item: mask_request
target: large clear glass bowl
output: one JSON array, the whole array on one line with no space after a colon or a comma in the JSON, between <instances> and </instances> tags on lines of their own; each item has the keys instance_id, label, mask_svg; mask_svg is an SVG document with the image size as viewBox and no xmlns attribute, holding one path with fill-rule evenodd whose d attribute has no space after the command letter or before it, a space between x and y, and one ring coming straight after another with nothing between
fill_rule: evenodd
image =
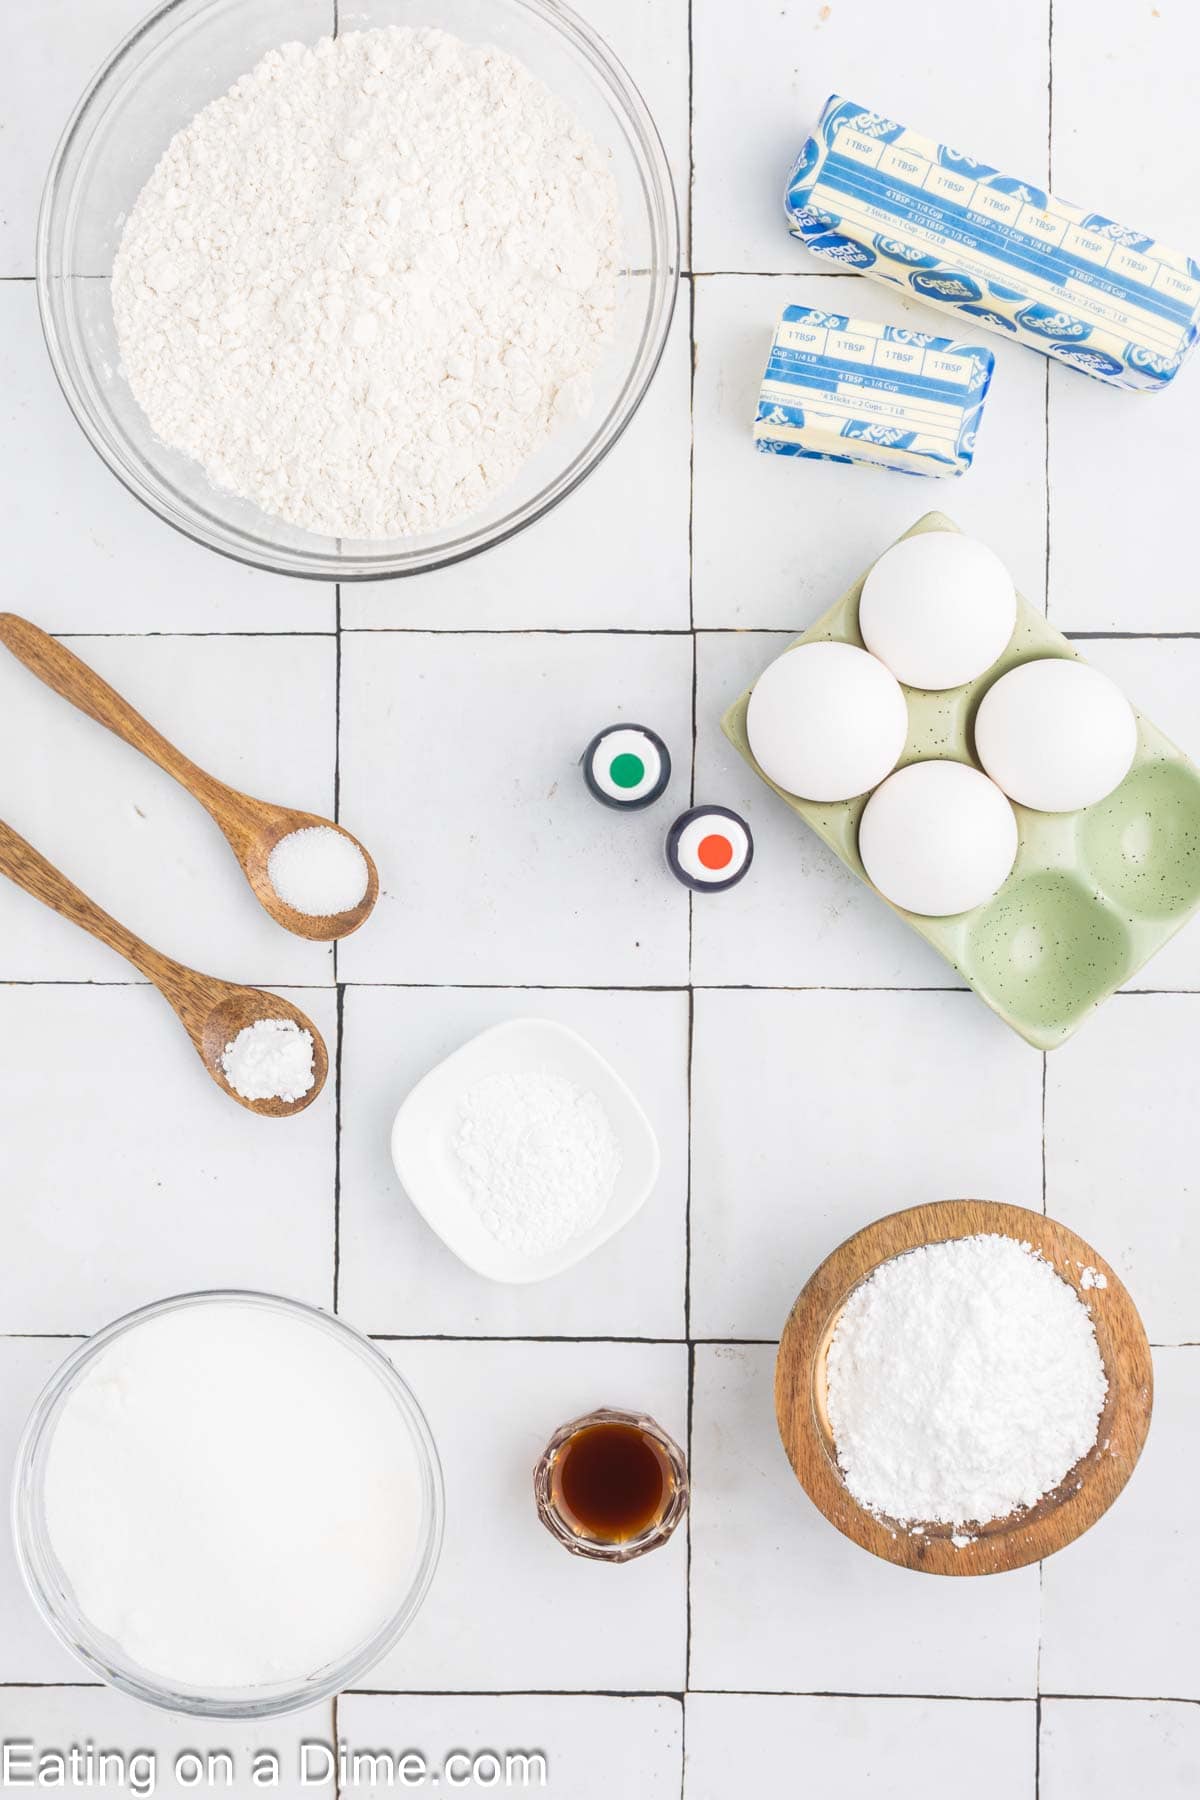
<instances>
[{"instance_id":1,"label":"large clear glass bowl","mask_svg":"<svg viewBox=\"0 0 1200 1800\"><path fill-rule=\"evenodd\" d=\"M42 323L53 367L76 420L113 473L160 517L197 541L244 562L286 574L341 580L402 576L453 563L516 534L570 493L609 451L636 412L661 357L675 302L679 272L679 230L670 170L656 128L634 84L603 41L559 0L340 0L341 31L391 25L437 26L471 42L495 45L522 60L609 152L621 203L624 257L616 329L595 379L595 403L585 419L560 429L488 508L439 531L398 539L356 541L306 533L213 486L199 465L157 439L120 372L108 281L126 216L171 137L273 47L330 34L339 0L167 0L125 39L95 77L68 124L51 165L38 223L37 274Z\"/></svg>"},{"instance_id":2,"label":"large clear glass bowl","mask_svg":"<svg viewBox=\"0 0 1200 1800\"><path fill-rule=\"evenodd\" d=\"M354 1685L397 1642L413 1620L430 1586L440 1553L444 1519L443 1481L435 1444L418 1402L390 1361L368 1339L336 1317L285 1297L247 1291L219 1290L170 1297L117 1319L81 1345L58 1369L35 1404L18 1449L12 1493L12 1526L18 1564L35 1605L56 1636L95 1676L139 1700L176 1713L230 1720L274 1717L305 1708ZM336 1661L310 1672L303 1681L208 1691L163 1680L131 1659L118 1644L97 1629L82 1612L51 1544L46 1518L45 1479L48 1452L61 1411L99 1355L117 1339L155 1317L202 1305L232 1305L278 1310L304 1322L355 1352L384 1386L411 1447L421 1499L421 1514L409 1588L395 1597L388 1615L370 1637Z\"/></svg>"}]
</instances>

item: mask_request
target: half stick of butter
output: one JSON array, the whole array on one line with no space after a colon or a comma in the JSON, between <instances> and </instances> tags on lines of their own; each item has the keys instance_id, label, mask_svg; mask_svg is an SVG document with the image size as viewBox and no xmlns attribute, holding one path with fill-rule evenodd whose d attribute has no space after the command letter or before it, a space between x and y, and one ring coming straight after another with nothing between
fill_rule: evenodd
<instances>
[{"instance_id":1,"label":"half stick of butter","mask_svg":"<svg viewBox=\"0 0 1200 1800\"><path fill-rule=\"evenodd\" d=\"M903 288L932 305L950 309L1118 387L1154 391L1172 379L1196 339L1200 325L1200 265L1143 234L1046 193L835 94L793 166L784 202L792 231L815 255Z\"/></svg>"},{"instance_id":2,"label":"half stick of butter","mask_svg":"<svg viewBox=\"0 0 1200 1800\"><path fill-rule=\"evenodd\" d=\"M973 460L976 430L993 372L993 353L985 347L791 304L784 309L774 337L760 393L753 434L758 448L767 453L848 462L865 462L912 474L938 476L962 474Z\"/></svg>"}]
</instances>

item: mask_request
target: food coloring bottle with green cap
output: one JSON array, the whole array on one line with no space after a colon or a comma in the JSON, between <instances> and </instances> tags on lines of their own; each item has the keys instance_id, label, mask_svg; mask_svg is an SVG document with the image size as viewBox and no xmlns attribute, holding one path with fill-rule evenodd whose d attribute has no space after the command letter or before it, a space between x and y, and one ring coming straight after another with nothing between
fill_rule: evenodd
<instances>
[{"instance_id":1,"label":"food coloring bottle with green cap","mask_svg":"<svg viewBox=\"0 0 1200 1800\"><path fill-rule=\"evenodd\" d=\"M671 758L663 740L648 728L635 724L616 724L604 729L591 740L582 758L584 778L590 793L603 804L621 810L638 810L651 804L665 792L671 773Z\"/></svg>"}]
</instances>

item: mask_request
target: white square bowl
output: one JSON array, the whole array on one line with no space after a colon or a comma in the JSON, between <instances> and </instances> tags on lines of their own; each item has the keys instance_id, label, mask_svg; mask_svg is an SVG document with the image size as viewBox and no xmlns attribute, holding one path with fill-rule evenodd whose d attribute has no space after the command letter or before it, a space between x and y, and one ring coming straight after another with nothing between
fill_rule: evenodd
<instances>
[{"instance_id":1,"label":"white square bowl","mask_svg":"<svg viewBox=\"0 0 1200 1800\"><path fill-rule=\"evenodd\" d=\"M545 1279L572 1267L610 1238L636 1215L652 1190L659 1174L660 1156L656 1135L640 1103L613 1067L579 1034L556 1021L521 1017L483 1031L433 1068L410 1092L396 1115L391 1134L391 1159L408 1196L429 1225L466 1266L493 1281L524 1283ZM468 1091L492 1074L552 1073L595 1095L607 1115L621 1151L621 1165L610 1200L596 1224L553 1251L533 1256L493 1238L476 1211L453 1143L461 1104Z\"/></svg>"}]
</instances>

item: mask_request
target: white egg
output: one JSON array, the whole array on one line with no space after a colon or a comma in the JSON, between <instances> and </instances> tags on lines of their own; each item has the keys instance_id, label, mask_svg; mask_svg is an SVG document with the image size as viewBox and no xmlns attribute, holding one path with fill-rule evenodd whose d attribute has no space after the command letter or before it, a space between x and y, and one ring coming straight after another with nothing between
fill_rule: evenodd
<instances>
[{"instance_id":1,"label":"white egg","mask_svg":"<svg viewBox=\"0 0 1200 1800\"><path fill-rule=\"evenodd\" d=\"M1015 801L1036 811L1063 812L1084 808L1104 798L1120 784L1130 769L1137 746L1137 721L1130 703L1112 681L1088 664L1067 659L1047 658L1020 665L1000 678L986 693L976 715L975 742L978 757L992 779Z\"/></svg>"},{"instance_id":2,"label":"white egg","mask_svg":"<svg viewBox=\"0 0 1200 1800\"><path fill-rule=\"evenodd\" d=\"M883 554L866 578L859 605L859 628L866 646L904 684L922 690L950 689L977 678L997 660L1011 639L1016 622L1016 591L1004 563L984 544L955 532L929 532L902 540Z\"/></svg>"},{"instance_id":3,"label":"white egg","mask_svg":"<svg viewBox=\"0 0 1200 1800\"><path fill-rule=\"evenodd\" d=\"M788 651L765 670L753 689L747 715L747 732L751 749L762 771L784 791L813 801L836 802L859 796L882 781L900 758L908 730L907 704L897 680L876 658L856 646L833 642L813 642Z\"/></svg>"},{"instance_id":4,"label":"white egg","mask_svg":"<svg viewBox=\"0 0 1200 1800\"><path fill-rule=\"evenodd\" d=\"M886 899L904 910L927 916L948 916L969 910L990 898L1010 874L1018 849L1018 828L1012 806L997 786L972 766L952 761L929 761L910 765L889 777L869 799L859 827L859 852L869 878Z\"/></svg>"}]
</instances>

